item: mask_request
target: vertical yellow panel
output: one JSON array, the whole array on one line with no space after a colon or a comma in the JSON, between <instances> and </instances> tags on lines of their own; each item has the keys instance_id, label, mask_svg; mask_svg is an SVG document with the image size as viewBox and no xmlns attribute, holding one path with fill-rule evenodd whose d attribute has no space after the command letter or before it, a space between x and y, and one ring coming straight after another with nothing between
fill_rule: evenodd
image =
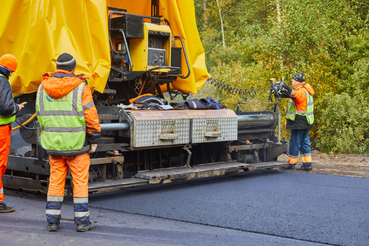
<instances>
[{"instance_id":1,"label":"vertical yellow panel","mask_svg":"<svg viewBox=\"0 0 369 246\"><path fill-rule=\"evenodd\" d=\"M90 83L96 85L96 90L103 92L110 69L110 55L108 37L106 0L76 0L70 1L48 0L31 0L25 1L15 0L13 1L0 1L0 9L4 14L0 15L0 54L11 53L15 55L19 64L17 71L11 76L11 82L15 95L35 92L39 85L42 75L46 72L53 72L56 68L56 60L59 55L66 52L74 56L77 62L76 73L83 73L91 76Z\"/></svg>"},{"instance_id":2,"label":"vertical yellow panel","mask_svg":"<svg viewBox=\"0 0 369 246\"><path fill-rule=\"evenodd\" d=\"M53 0L5 0L0 2L1 13L0 18L0 55L10 53L16 55L19 65L18 69L11 78L11 83L16 95L35 92L39 85L42 75L46 72L53 72L56 67L55 63L58 56L65 52L75 56L77 63L76 73L83 73L91 76L90 85L94 84L97 91L103 92L110 72L110 50L107 18L107 6L117 7L125 9L130 13L151 16L151 0L75 0L71 1ZM174 0L160 0L159 14L168 19L171 25L173 34L183 38L190 65L190 76L186 79L178 79L172 83L176 89L186 92L196 93L203 85L205 81L209 76L205 64L205 57L198 33L195 20L194 5L192 1ZM188 73L185 61L182 57L182 70L184 75ZM181 44L176 41L177 47Z\"/></svg>"}]
</instances>

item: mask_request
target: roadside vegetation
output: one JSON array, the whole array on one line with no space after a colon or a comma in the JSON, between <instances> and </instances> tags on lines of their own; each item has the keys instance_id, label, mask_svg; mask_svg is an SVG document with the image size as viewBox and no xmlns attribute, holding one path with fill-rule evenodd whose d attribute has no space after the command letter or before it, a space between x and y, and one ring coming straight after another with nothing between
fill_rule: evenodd
<instances>
[{"instance_id":1,"label":"roadside vegetation","mask_svg":"<svg viewBox=\"0 0 369 246\"><path fill-rule=\"evenodd\" d=\"M329 154L339 153L362 154L369 154L369 89L369 2L364 0L201 0L195 0L198 30L206 53L206 62L210 75L223 85L218 87L210 83L205 84L197 97L207 96L211 95L214 99L220 100L230 108L235 109L238 102L247 100L246 108L260 106L267 101L268 93L242 93L228 88L252 89L270 88L270 79L283 80L291 86L291 78L295 73L302 72L306 75L306 81L312 85L315 91L315 124L310 133L313 148ZM284 117L288 99L281 99L282 124L284 125ZM283 131L282 136L287 137L288 132Z\"/></svg>"}]
</instances>

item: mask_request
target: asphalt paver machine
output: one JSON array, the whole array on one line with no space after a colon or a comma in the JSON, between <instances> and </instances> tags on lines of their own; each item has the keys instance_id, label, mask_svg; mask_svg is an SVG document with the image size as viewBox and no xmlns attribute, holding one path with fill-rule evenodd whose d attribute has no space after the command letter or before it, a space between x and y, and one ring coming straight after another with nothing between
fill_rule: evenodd
<instances>
[{"instance_id":1,"label":"asphalt paver machine","mask_svg":"<svg viewBox=\"0 0 369 246\"><path fill-rule=\"evenodd\" d=\"M77 60L77 71L89 75L88 84L93 90L94 102L97 108L102 129L102 137L95 153L91 154L91 163L89 175L89 192L94 193L150 184L160 184L239 173L282 166L288 164L277 161L278 156L287 151L287 142L281 141L275 129L280 125L277 105L271 111L244 112L227 109L163 109L162 105L152 104L132 105L130 99L145 95L153 95L163 99L179 97L185 100L202 87L209 78L206 68L203 50L197 31L193 3L182 3L187 1L152 0L124 1L31 1L27 7L11 1L3 6L12 14L17 14L29 30L5 31L3 35L7 37L4 47L8 53L13 53L20 58L20 68L11 80L16 102L28 102L13 126L8 167L3 179L5 188L42 193L47 193L49 171L48 156L39 143L40 131L35 112L36 89L43 73L55 70L55 62L58 55L65 52L71 53ZM72 192L71 178L68 174L66 190ZM5 15L2 26L13 25ZM37 59L32 58L38 50L42 50Z\"/></svg>"}]
</instances>

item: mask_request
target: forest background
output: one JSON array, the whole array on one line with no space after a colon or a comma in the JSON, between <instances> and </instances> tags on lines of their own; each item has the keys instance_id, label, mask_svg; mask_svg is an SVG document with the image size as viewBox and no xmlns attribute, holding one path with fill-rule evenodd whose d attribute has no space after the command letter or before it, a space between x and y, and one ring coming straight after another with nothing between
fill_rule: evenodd
<instances>
[{"instance_id":1,"label":"forest background","mask_svg":"<svg viewBox=\"0 0 369 246\"><path fill-rule=\"evenodd\" d=\"M315 123L310 132L312 147L325 153L332 154L338 153L365 154L369 153L369 44L369 0L364 0L195 0L195 5L198 28L206 56L206 63L210 74L218 83L209 80L199 92L197 98L210 96L235 110L238 102L247 102L241 105L241 110L265 110L272 106L268 102L269 90L261 88L270 88L270 79L282 80L292 87L291 80L293 75L299 72L304 72L307 83L311 84L315 91L314 102ZM288 99L280 99L280 106L283 127ZM283 129L282 136L287 139L289 132ZM245 96L243 91L234 89L243 89L247 92Z\"/></svg>"}]
</instances>

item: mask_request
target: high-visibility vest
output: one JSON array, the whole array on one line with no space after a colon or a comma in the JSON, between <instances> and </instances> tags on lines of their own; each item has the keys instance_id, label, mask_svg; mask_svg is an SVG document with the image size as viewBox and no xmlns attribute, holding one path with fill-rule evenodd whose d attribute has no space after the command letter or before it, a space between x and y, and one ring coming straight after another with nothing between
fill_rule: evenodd
<instances>
[{"instance_id":1,"label":"high-visibility vest","mask_svg":"<svg viewBox=\"0 0 369 246\"><path fill-rule=\"evenodd\" d=\"M52 151L62 155L71 151L79 150L83 148L86 136L86 127L85 118L82 105L82 95L85 84L82 83L75 87L72 91L60 98L53 98L47 93L46 93L41 84L38 90L36 102L36 110L39 123L41 127L41 145L44 149Z\"/></svg>"},{"instance_id":2,"label":"high-visibility vest","mask_svg":"<svg viewBox=\"0 0 369 246\"><path fill-rule=\"evenodd\" d=\"M0 115L0 125L6 125L10 124L14 122L16 118L16 115L15 115L8 117ZM4 77L5 79L6 77L4 75L0 74L0 76Z\"/></svg>"},{"instance_id":3,"label":"high-visibility vest","mask_svg":"<svg viewBox=\"0 0 369 246\"><path fill-rule=\"evenodd\" d=\"M313 124L314 120L314 111L313 100L313 96L308 93L304 87L305 92L307 100L307 106L305 111L298 111L297 112L295 103L291 98L288 104L287 110L286 119L293 121L295 120L296 114L298 115L305 116L309 125Z\"/></svg>"}]
</instances>

